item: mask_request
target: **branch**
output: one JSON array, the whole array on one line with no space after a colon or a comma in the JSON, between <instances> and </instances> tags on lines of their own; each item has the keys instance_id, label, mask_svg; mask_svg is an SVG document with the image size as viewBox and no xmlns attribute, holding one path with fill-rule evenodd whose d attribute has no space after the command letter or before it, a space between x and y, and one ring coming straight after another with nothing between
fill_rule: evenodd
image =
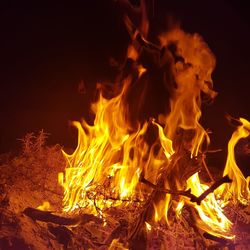
<instances>
[{"instance_id":1,"label":"branch","mask_svg":"<svg viewBox=\"0 0 250 250\"><path fill-rule=\"evenodd\" d=\"M205 191L198 197L197 197L194 199L191 198L192 203L193 202L196 202L199 206L201 202L201 201L205 199L209 194L214 192L214 190L218 188L220 186L225 183L231 183L232 181L227 174L226 176L225 176L219 180L215 182L214 183L214 184Z\"/></svg>"},{"instance_id":2,"label":"branch","mask_svg":"<svg viewBox=\"0 0 250 250\"><path fill-rule=\"evenodd\" d=\"M214 235L210 234L206 232L202 235L207 239L212 240L219 243L224 244L228 244L226 243L231 242L230 240L220 237L218 237Z\"/></svg>"},{"instance_id":3,"label":"branch","mask_svg":"<svg viewBox=\"0 0 250 250\"><path fill-rule=\"evenodd\" d=\"M210 187L198 197L192 194L190 189L184 191L182 190L176 190L174 191L169 189L161 188L160 188L143 177L145 176L141 176L140 181L141 182L149 186L155 190L158 191L174 195L178 195L183 196L190 198L191 203L192 202L196 202L199 206L201 203L201 201L205 199L209 194L214 192L214 190L218 188L221 185L225 183L230 183L233 181L227 176L229 175L224 176L224 177L217 181Z\"/></svg>"},{"instance_id":4,"label":"branch","mask_svg":"<svg viewBox=\"0 0 250 250\"><path fill-rule=\"evenodd\" d=\"M176 195L185 196L191 199L191 200L195 200L198 198L195 195L191 194L191 189L185 190L187 191L179 190L173 191L173 190L162 188L160 188L156 185L152 183L143 177L142 178L141 176L140 181L143 183L149 186L155 190L161 192L167 193L169 194Z\"/></svg>"}]
</instances>

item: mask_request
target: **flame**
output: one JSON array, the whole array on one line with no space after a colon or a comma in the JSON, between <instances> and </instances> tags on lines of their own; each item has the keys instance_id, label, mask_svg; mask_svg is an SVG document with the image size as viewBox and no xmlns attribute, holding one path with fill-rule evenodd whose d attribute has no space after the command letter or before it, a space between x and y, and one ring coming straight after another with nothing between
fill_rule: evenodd
<instances>
[{"instance_id":1,"label":"flame","mask_svg":"<svg viewBox=\"0 0 250 250\"><path fill-rule=\"evenodd\" d=\"M49 211L51 207L50 203L48 201L44 201L43 204L38 206L37 209L40 210L45 211Z\"/></svg>"},{"instance_id":2,"label":"flame","mask_svg":"<svg viewBox=\"0 0 250 250\"><path fill-rule=\"evenodd\" d=\"M177 217L179 217L181 213L182 209L183 208L185 203L184 200L182 200L179 202L178 203L175 210L176 212Z\"/></svg>"},{"instance_id":3,"label":"flame","mask_svg":"<svg viewBox=\"0 0 250 250\"><path fill-rule=\"evenodd\" d=\"M78 130L78 145L74 153L70 155L63 151L63 153L67 160L68 165L65 170L65 174L59 173L59 183L63 186L65 191L64 202L65 205L64 210L68 212L83 207L89 206L90 201L87 196L90 192L95 193L96 186L105 186L108 181L112 192L106 196L114 195L120 199L131 198L134 194L143 166L147 167L153 158L148 156L154 152L148 152L149 148L144 139L149 123L145 123L143 126L139 126L135 131L132 130L126 117L127 113L124 103L125 94L130 83L128 79L124 84L122 90L117 96L110 99L105 99L101 93L97 102L93 104L92 110L95 114L94 124L90 125L83 121L82 123L76 122L72 123ZM154 167L155 172L158 167ZM103 206L99 203L98 206Z\"/></svg>"},{"instance_id":4,"label":"flame","mask_svg":"<svg viewBox=\"0 0 250 250\"><path fill-rule=\"evenodd\" d=\"M124 245L118 241L120 240L118 239L113 239L108 249L109 250L128 250L128 248L124 247Z\"/></svg>"},{"instance_id":5,"label":"flame","mask_svg":"<svg viewBox=\"0 0 250 250\"><path fill-rule=\"evenodd\" d=\"M135 198L143 201L147 195L152 193L152 186L172 190L180 190L191 189L192 195L199 196L210 187L201 183L198 173L192 174L181 180L182 173L189 165L180 163L183 154L187 155L187 161L194 159L202 153L202 148L208 146L210 142L208 133L199 122L201 115L202 94L206 96L209 100L215 98L217 94L213 89L211 75L215 65L215 57L201 37L197 34L187 34L179 28L175 28L160 36L160 47L153 47L146 39L148 24L141 26L141 31L135 29L127 17L126 24L131 36L132 42L127 49L127 58L133 60L137 73L122 80L114 85L114 91L111 97L105 97L103 85L98 85L99 97L97 101L93 103L91 109L95 116L93 124L89 124L84 119L81 123L76 121L72 123L78 130L78 144L72 155L62 151L67 161L65 172L58 175L58 180L64 189L64 212L73 212L81 208L89 209L94 214L98 214L103 217L103 210L108 207L121 205L131 201ZM138 122L132 126L127 102L127 96L131 86L138 83L138 79L149 71L140 62L140 50L137 39L138 33L141 37L141 41L151 48L162 52L163 48L167 48L162 56L160 64L169 67L171 75L167 83L170 94L170 112L159 115L158 119L151 119L142 123ZM197 211L196 218L196 223L199 228L205 231L218 236L233 239L235 235L231 233L232 223L223 213L214 193L209 194L199 205L185 198L180 198L168 193L153 202L154 211L153 218L155 222L165 220L169 225L169 208L173 209L178 217L186 203ZM216 192L224 202L232 196L234 200L249 199L249 180L245 179L235 162L234 155L234 148L239 139L248 137L250 129L250 123L241 117L242 125L234 133L228 145L228 158L224 173L229 175L233 182L219 187ZM152 126L155 130L156 137L154 142L149 143L146 138ZM152 183L151 187L143 185L139 180L142 175ZM152 229L150 222L145 222L148 231ZM114 240L111 248L115 247L119 240Z\"/></svg>"},{"instance_id":6,"label":"flame","mask_svg":"<svg viewBox=\"0 0 250 250\"><path fill-rule=\"evenodd\" d=\"M65 172L66 175L60 174L59 181L65 189L65 196L64 201L67 206L65 207L65 211L70 211L75 209L78 207L84 207L86 205L86 192L91 188L93 183L104 184L101 176L106 174L108 176L116 170L119 172L123 169L122 165L118 168L112 158L119 157L119 152L121 151L121 147L128 138L126 123L123 119L125 118L117 113L125 108L121 104L121 97L126 88L124 88L120 95L110 100L105 99L101 94L98 102L92 105L92 110L96 115L93 127L84 121L81 123L77 122L73 122L73 124L78 130L78 145L74 153L70 155L65 152L63 152L68 162L68 167ZM115 169L110 168L112 165ZM108 168L103 167L108 165Z\"/></svg>"},{"instance_id":7,"label":"flame","mask_svg":"<svg viewBox=\"0 0 250 250\"><path fill-rule=\"evenodd\" d=\"M145 221L146 228L149 232L150 231L152 230L152 226L148 223Z\"/></svg>"},{"instance_id":8,"label":"flame","mask_svg":"<svg viewBox=\"0 0 250 250\"><path fill-rule=\"evenodd\" d=\"M230 233L232 225L232 223L223 213L223 211L216 199L214 193L210 193L201 203L201 205L197 205L196 203L190 203L191 206L195 207L198 212L200 219L197 219L196 222L199 228L203 229L203 230L212 234L220 237L224 237L230 239L234 239L234 234ZM187 189L191 188L191 193L198 197L206 190L210 187L206 186L208 185L202 184L201 185L198 173L197 172L187 180Z\"/></svg>"},{"instance_id":9,"label":"flame","mask_svg":"<svg viewBox=\"0 0 250 250\"><path fill-rule=\"evenodd\" d=\"M235 156L235 147L237 143L238 143L240 139L248 137L250 134L250 122L243 118L240 118L241 125L237 127L230 140L228 144L228 154L226 163L223 175L228 175L232 179L232 183L224 184L217 190L216 194L223 198L223 202L225 203L231 199L235 202L239 201L244 204L247 204L250 198L250 191L249 187L250 177L245 178L243 174L239 168L236 163Z\"/></svg>"},{"instance_id":10,"label":"flame","mask_svg":"<svg viewBox=\"0 0 250 250\"><path fill-rule=\"evenodd\" d=\"M171 197L171 195L167 194L165 197L156 204L154 204L155 213L154 216L154 221L157 222L161 221L164 218L168 225L169 223L168 217L168 213Z\"/></svg>"},{"instance_id":11,"label":"flame","mask_svg":"<svg viewBox=\"0 0 250 250\"><path fill-rule=\"evenodd\" d=\"M201 112L200 108L201 104L201 93L206 94L211 100L218 94L212 90L212 83L211 74L215 66L215 57L203 40L198 34L191 35L184 32L178 28L172 30L169 32L160 36L161 45L166 47L171 46L173 47L174 53L166 55L172 59L170 59L171 63L171 69L177 87L173 90L172 97L170 101L171 113L165 117L165 132L172 141L176 136L176 132L178 128L182 128L185 130L194 130L194 135L191 143L190 144L190 150L193 156L197 156L200 147L205 139L209 145L209 136L202 126L200 125L199 120L201 116ZM173 56L178 56L180 59L177 63ZM164 119L162 116L160 120Z\"/></svg>"}]
</instances>

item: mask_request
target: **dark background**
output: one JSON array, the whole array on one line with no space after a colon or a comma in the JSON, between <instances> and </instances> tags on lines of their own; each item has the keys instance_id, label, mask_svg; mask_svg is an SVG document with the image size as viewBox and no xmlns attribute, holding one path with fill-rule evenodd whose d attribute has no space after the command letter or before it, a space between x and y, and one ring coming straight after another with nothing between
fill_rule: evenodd
<instances>
[{"instance_id":1,"label":"dark background","mask_svg":"<svg viewBox=\"0 0 250 250\"><path fill-rule=\"evenodd\" d=\"M12 4L1 6L0 13L0 29L1 33L0 48L0 81L1 85L0 96L0 153L15 150L18 146L17 138L21 138L28 132L36 132L43 129L50 134L49 143L59 143L67 148L75 144L76 134L69 125L68 120L78 120L89 113L88 109L96 81L108 81L113 79L115 72L109 65L109 58L113 57L120 62L124 58L129 38L124 26L120 9L114 1L108 0L99 1L85 1L80 5L52 4L48 6ZM180 20L182 28L189 32L197 32L203 37L217 58L217 65L213 74L214 89L220 93L212 106L204 107L202 122L205 128L210 128L213 132L212 139L214 148L220 147L226 150L226 144L233 130L225 119L225 114L250 119L250 82L249 78L250 66L250 49L249 10L247 6L237 1L218 0L214 1L167 1L154 0L154 23L166 22L166 13L170 13ZM78 85L82 79L85 83L85 93L78 93Z\"/></svg>"}]
</instances>

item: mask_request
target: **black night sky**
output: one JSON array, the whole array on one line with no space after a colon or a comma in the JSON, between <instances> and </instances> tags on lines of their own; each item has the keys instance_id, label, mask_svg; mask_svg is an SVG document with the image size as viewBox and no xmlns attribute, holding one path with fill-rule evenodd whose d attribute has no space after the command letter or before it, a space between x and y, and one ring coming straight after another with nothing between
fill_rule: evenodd
<instances>
[{"instance_id":1,"label":"black night sky","mask_svg":"<svg viewBox=\"0 0 250 250\"><path fill-rule=\"evenodd\" d=\"M115 72L109 64L111 56L120 62L124 57L129 38L122 19L122 13L116 2L111 0L99 1L85 1L80 5L65 5L61 3L46 6L30 5L22 6L21 3L2 6L0 10L0 25L1 29L0 52L0 81L1 85L0 98L0 152L7 152L18 147L17 138L21 138L28 132L36 132L43 129L50 134L49 143L59 143L66 147L71 146L75 139L76 134L69 125L68 120L78 120L87 114L90 100L97 81L110 81L115 77ZM236 1L217 0L213 1L166 1L154 0L154 17L151 17L156 27L161 27L165 21L168 12L180 20L182 28L186 31L200 33L217 58L217 65L213 75L214 89L220 93L212 106L204 107L202 120L204 127L209 128L214 132L212 138L216 147L225 147L233 129L228 124L225 118L225 113L237 117L241 116L250 119L250 32L249 28L250 20L247 7ZM78 85L82 79L85 83L85 93L78 93Z\"/></svg>"}]
</instances>

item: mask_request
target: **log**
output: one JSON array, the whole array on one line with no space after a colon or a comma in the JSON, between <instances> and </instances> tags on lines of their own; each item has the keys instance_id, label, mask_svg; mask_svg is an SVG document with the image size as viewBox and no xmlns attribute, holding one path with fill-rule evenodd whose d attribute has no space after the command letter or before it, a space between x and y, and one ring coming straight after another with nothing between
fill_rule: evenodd
<instances>
[{"instance_id":1,"label":"log","mask_svg":"<svg viewBox=\"0 0 250 250\"><path fill-rule=\"evenodd\" d=\"M210 234L206 232L203 235L205 238L216 242L220 244L217 245L218 248L223 248L223 250L226 246L229 250L233 250L235 249L235 245L233 241L231 240L220 237L218 237L214 235ZM214 247L213 249L215 249Z\"/></svg>"},{"instance_id":2,"label":"log","mask_svg":"<svg viewBox=\"0 0 250 250\"><path fill-rule=\"evenodd\" d=\"M28 207L23 212L25 215L36 221L49 222L60 225L69 226L71 226L81 224L85 224L89 222L90 221L94 221L98 223L101 223L102 221L101 219L91 214L84 214L76 217L70 218L52 214L52 212L39 210L34 208Z\"/></svg>"}]
</instances>

